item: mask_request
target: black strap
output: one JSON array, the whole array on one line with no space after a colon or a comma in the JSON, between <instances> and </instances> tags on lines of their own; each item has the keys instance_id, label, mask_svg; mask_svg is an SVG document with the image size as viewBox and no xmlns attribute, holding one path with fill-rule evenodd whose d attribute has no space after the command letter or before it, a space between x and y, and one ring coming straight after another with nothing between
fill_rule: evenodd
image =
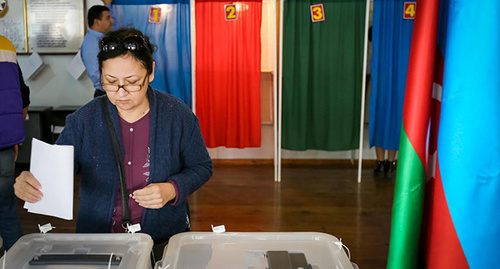
<instances>
[{"instance_id":1,"label":"black strap","mask_svg":"<svg viewBox=\"0 0 500 269\"><path fill-rule=\"evenodd\" d=\"M30 262L29 260L29 265L40 266L47 268L46 266L51 267L51 265L58 266L65 265L76 266L80 267L81 266L99 266L99 267L107 265L119 266L121 261L124 260L122 256L111 254L46 254L35 254Z\"/></svg>"},{"instance_id":2,"label":"black strap","mask_svg":"<svg viewBox=\"0 0 500 269\"><path fill-rule=\"evenodd\" d=\"M113 125L110 114L108 110L108 98L102 97L101 99L103 108L106 118L107 125L109 130L113 146L115 158L119 169L119 173L121 186L122 216L122 227L127 231L127 225L130 224L130 210L128 204L127 184L126 180L126 176L124 167L116 132Z\"/></svg>"}]
</instances>

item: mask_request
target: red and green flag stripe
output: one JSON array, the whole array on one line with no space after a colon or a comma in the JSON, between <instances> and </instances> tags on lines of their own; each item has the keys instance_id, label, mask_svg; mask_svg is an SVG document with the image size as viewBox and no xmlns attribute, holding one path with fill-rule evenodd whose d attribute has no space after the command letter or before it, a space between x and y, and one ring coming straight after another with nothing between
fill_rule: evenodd
<instances>
[{"instance_id":1,"label":"red and green flag stripe","mask_svg":"<svg viewBox=\"0 0 500 269\"><path fill-rule=\"evenodd\" d=\"M403 121L401 135L399 158L392 215L391 230L391 235L387 268L416 268L418 259L418 253L423 210L426 163L426 146L432 93L434 58L435 54L437 29L439 14L439 1L427 0L420 0L413 30L403 113Z\"/></svg>"}]
</instances>

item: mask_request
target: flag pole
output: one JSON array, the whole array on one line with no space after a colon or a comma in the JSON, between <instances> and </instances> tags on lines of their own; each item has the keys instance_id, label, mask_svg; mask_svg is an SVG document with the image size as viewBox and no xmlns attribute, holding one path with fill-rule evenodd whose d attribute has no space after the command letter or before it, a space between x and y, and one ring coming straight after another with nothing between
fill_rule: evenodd
<instances>
[{"instance_id":1,"label":"flag pole","mask_svg":"<svg viewBox=\"0 0 500 269\"><path fill-rule=\"evenodd\" d=\"M196 84L195 72L196 58L196 50L195 52L196 46L196 40L195 33L196 35L195 24L195 0L190 0L190 14L191 28L190 26L191 32L191 69L192 79L191 77L192 83L192 110L195 115L196 115L196 92L195 88Z\"/></svg>"},{"instance_id":2,"label":"flag pole","mask_svg":"<svg viewBox=\"0 0 500 269\"><path fill-rule=\"evenodd\" d=\"M274 181L279 183L280 179L279 180L278 166L279 162L278 153L281 150L278 146L278 118L277 114L278 108L276 104L278 96L277 92L278 90L278 85L277 81L278 81L277 75L279 74L277 71L278 64L277 45L277 26L278 28L277 21L277 0L274 0L273 11L274 22L273 26L274 32L274 57L273 80L273 97L274 103L273 107L274 127L273 125L274 133Z\"/></svg>"},{"instance_id":3,"label":"flag pole","mask_svg":"<svg viewBox=\"0 0 500 269\"><path fill-rule=\"evenodd\" d=\"M278 106L278 143L277 147L278 157L278 173L277 182L281 182L281 155L282 157L281 146L282 118L282 82L280 83L278 83L278 96L277 100ZM284 0L280 0L280 24L279 47L279 78L281 82L282 80L282 75L283 65L282 67L283 59L283 18Z\"/></svg>"},{"instance_id":4,"label":"flag pole","mask_svg":"<svg viewBox=\"0 0 500 269\"><path fill-rule=\"evenodd\" d=\"M365 21L364 45L363 62L363 70L362 85L361 108L360 122L359 145L358 168L358 172L357 183L361 183L362 166L363 154L364 130L365 99L366 93L366 79L367 67L368 41L369 20L370 8L370 0L366 0Z\"/></svg>"}]
</instances>

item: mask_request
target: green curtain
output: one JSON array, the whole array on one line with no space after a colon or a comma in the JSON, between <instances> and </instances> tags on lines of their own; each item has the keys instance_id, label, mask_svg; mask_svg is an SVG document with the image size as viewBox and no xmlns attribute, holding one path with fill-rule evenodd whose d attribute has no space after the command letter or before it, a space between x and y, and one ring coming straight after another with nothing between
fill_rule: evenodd
<instances>
[{"instance_id":1,"label":"green curtain","mask_svg":"<svg viewBox=\"0 0 500 269\"><path fill-rule=\"evenodd\" d=\"M324 1L310 0L284 0L283 57L283 120L282 148L293 150L315 149L332 151L339 150L348 150L358 148L361 97L365 10L366 0L328 0ZM324 15L325 21L312 22L311 15L311 5L323 4Z\"/></svg>"}]
</instances>

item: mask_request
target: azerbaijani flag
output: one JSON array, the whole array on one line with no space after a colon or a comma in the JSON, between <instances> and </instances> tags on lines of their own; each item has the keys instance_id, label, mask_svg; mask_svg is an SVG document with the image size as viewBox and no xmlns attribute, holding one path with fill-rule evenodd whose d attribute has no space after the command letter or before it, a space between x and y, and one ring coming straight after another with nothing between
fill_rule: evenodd
<instances>
[{"instance_id":1,"label":"azerbaijani flag","mask_svg":"<svg viewBox=\"0 0 500 269\"><path fill-rule=\"evenodd\" d=\"M438 1L419 1L413 35L402 127L400 165L398 170L394 202L388 268L416 268L420 236L420 227L424 227L421 244L423 260L419 267L432 268L500 268L500 217L497 212L500 207L500 31L500 0L445 0L441 2L439 35L437 39L436 70L430 66L430 58L435 56L431 41L435 40L438 21ZM432 102L436 118L433 122L433 128L428 132L429 107ZM442 69L443 73L441 90L439 73ZM438 136L437 143L433 143L432 137ZM424 185L428 196L424 196ZM425 169L429 180L425 179ZM430 153L426 155L426 147Z\"/></svg>"},{"instance_id":2,"label":"azerbaijani flag","mask_svg":"<svg viewBox=\"0 0 500 269\"><path fill-rule=\"evenodd\" d=\"M437 148L437 161L434 188L434 203L430 205L426 250L426 264L428 268L500 268L500 262L500 216L498 212L500 205L500 27L500 1L496 0L453 1L447 6L448 10L443 12L448 19L446 39L437 41L439 45L444 48L444 63L443 88Z\"/></svg>"}]
</instances>

